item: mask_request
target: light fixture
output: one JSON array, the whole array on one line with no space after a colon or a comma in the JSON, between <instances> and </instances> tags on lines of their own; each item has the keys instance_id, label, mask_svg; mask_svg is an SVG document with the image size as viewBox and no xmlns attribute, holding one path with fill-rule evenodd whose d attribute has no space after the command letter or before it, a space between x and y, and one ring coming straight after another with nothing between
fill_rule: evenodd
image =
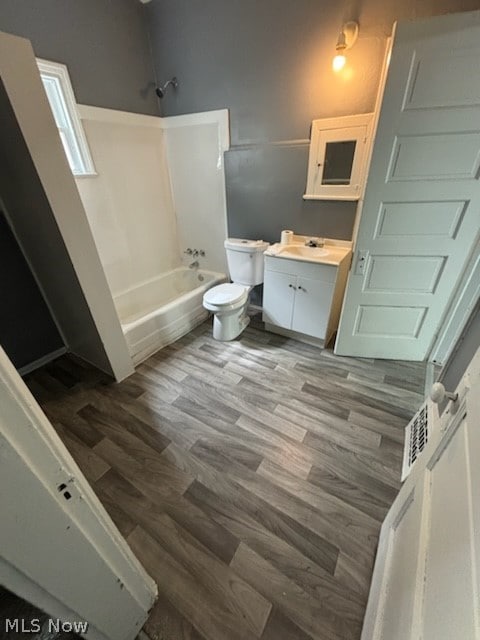
<instances>
[{"instance_id":1,"label":"light fixture","mask_svg":"<svg viewBox=\"0 0 480 640\"><path fill-rule=\"evenodd\" d=\"M358 37L359 26L357 22L353 21L349 21L344 24L337 40L336 47L336 54L333 59L332 66L334 71L337 72L341 71L345 65L346 61L345 51L351 48L355 43Z\"/></svg>"}]
</instances>

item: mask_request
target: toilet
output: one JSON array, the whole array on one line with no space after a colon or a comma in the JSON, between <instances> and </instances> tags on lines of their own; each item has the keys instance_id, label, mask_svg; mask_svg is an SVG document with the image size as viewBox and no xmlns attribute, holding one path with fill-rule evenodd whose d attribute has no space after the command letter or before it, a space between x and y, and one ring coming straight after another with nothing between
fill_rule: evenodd
<instances>
[{"instance_id":1,"label":"toilet","mask_svg":"<svg viewBox=\"0 0 480 640\"><path fill-rule=\"evenodd\" d=\"M249 322L247 311L249 294L254 286L263 283L264 269L264 259L263 254L270 244L261 240L253 240L230 238L224 242L230 276L233 282L212 287L203 295L203 307L214 314L213 331L214 340L229 341L235 339L245 329Z\"/></svg>"}]
</instances>

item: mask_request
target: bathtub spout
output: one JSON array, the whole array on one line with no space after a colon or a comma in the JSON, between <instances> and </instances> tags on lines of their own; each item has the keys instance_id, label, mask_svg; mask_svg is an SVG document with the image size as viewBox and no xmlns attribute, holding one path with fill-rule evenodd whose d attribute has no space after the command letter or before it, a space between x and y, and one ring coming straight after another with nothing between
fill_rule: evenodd
<instances>
[{"instance_id":1,"label":"bathtub spout","mask_svg":"<svg viewBox=\"0 0 480 640\"><path fill-rule=\"evenodd\" d=\"M199 262L197 261L193 261L189 266L190 269L198 269L199 267Z\"/></svg>"}]
</instances>

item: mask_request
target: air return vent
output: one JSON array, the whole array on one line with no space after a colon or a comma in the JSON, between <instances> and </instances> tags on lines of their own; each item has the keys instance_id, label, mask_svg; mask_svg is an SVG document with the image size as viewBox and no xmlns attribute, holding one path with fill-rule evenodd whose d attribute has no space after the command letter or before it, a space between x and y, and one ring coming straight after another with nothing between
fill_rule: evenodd
<instances>
[{"instance_id":1,"label":"air return vent","mask_svg":"<svg viewBox=\"0 0 480 640\"><path fill-rule=\"evenodd\" d=\"M402 481L406 479L416 461L423 451L428 441L429 434L428 423L428 412L427 403L424 404L412 419L405 429L405 441L403 462L402 475Z\"/></svg>"}]
</instances>

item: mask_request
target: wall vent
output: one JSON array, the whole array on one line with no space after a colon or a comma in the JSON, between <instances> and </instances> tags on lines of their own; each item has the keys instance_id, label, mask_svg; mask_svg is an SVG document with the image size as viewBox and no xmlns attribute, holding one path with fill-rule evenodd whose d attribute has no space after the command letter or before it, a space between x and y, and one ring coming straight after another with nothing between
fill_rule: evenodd
<instances>
[{"instance_id":1,"label":"wall vent","mask_svg":"<svg viewBox=\"0 0 480 640\"><path fill-rule=\"evenodd\" d=\"M418 458L424 450L427 443L429 435L428 420L428 412L427 403L425 402L407 426L405 430L405 439L402 474L402 482L406 479Z\"/></svg>"}]
</instances>

